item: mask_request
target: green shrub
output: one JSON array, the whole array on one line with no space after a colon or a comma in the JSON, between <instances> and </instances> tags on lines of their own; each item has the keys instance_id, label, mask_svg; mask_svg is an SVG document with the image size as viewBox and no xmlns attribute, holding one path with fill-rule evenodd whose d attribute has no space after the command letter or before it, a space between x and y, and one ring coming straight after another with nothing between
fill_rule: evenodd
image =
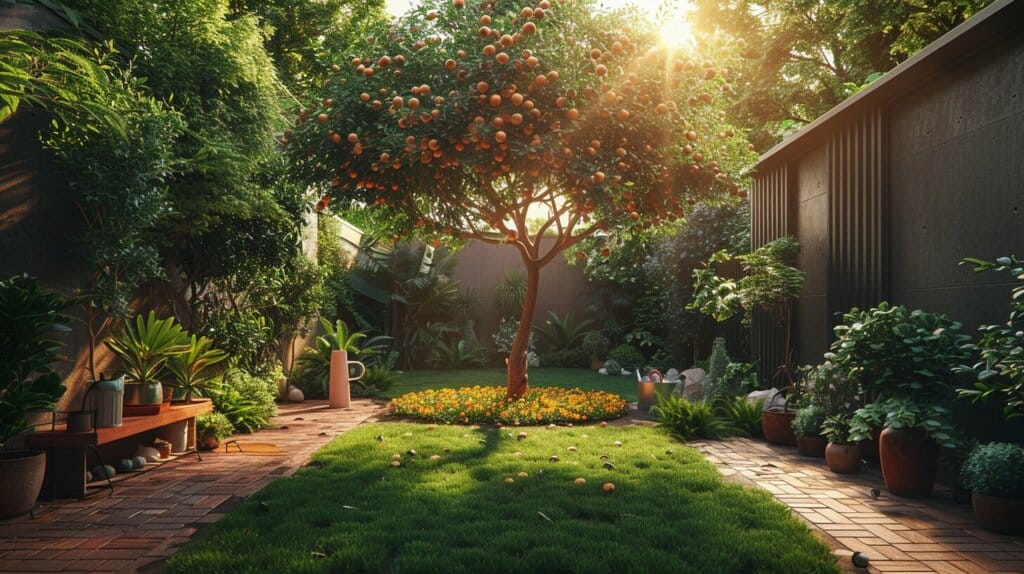
<instances>
[{"instance_id":1,"label":"green shrub","mask_svg":"<svg viewBox=\"0 0 1024 574\"><path fill-rule=\"evenodd\" d=\"M724 338L719 337L714 340L712 352L709 359L709 369L706 383L707 387L707 396L715 398L722 396L719 391L719 386L724 383L725 370L731 361L727 352L726 342Z\"/></svg>"},{"instance_id":2,"label":"green shrub","mask_svg":"<svg viewBox=\"0 0 1024 574\"><path fill-rule=\"evenodd\" d=\"M822 425L822 434L830 443L838 445L848 445L853 444L857 441L851 440L850 433L850 423L847 415L838 414L826 417Z\"/></svg>"},{"instance_id":3,"label":"green shrub","mask_svg":"<svg viewBox=\"0 0 1024 574\"><path fill-rule=\"evenodd\" d=\"M720 410L722 417L726 419L737 434L755 438L763 436L762 418L764 407L764 400L758 400L752 402L741 396L725 399L720 402Z\"/></svg>"},{"instance_id":4,"label":"green shrub","mask_svg":"<svg viewBox=\"0 0 1024 574\"><path fill-rule=\"evenodd\" d=\"M957 448L958 442L951 422L952 414L950 409L934 404L928 404L909 398L891 398L869 404L857 410L850 419L850 438L854 441L862 441L871 438L872 432L883 428L924 430L940 447Z\"/></svg>"},{"instance_id":5,"label":"green shrub","mask_svg":"<svg viewBox=\"0 0 1024 574\"><path fill-rule=\"evenodd\" d=\"M505 318L500 321L498 329L492 336L492 338L498 351L506 356L510 351L520 324L519 319ZM528 350L531 352L535 350L537 336L536 329L532 329L529 336Z\"/></svg>"},{"instance_id":6,"label":"green shrub","mask_svg":"<svg viewBox=\"0 0 1024 574\"><path fill-rule=\"evenodd\" d=\"M268 362L275 352L277 343L273 338L273 323L265 317L252 310L245 310L238 312L225 309L211 314L202 333L214 340L216 347L223 350L236 360L239 367L251 371L259 370L260 366Z\"/></svg>"},{"instance_id":7,"label":"green shrub","mask_svg":"<svg viewBox=\"0 0 1024 574\"><path fill-rule=\"evenodd\" d=\"M676 396L664 398L659 395L657 405L651 409L659 421L661 426L684 441L695 439L720 439L735 433L735 429L731 428L727 422L715 416L712 405L702 402L691 402L684 398Z\"/></svg>"},{"instance_id":8,"label":"green shrub","mask_svg":"<svg viewBox=\"0 0 1024 574\"><path fill-rule=\"evenodd\" d=\"M271 418L277 415L276 399L279 381L284 378L280 364L276 364L269 374L263 375L253 374L239 368L230 369L224 376L224 382L220 389L211 394L216 410L224 414L239 432L250 433L269 426Z\"/></svg>"},{"instance_id":9,"label":"green shrub","mask_svg":"<svg viewBox=\"0 0 1024 574\"><path fill-rule=\"evenodd\" d=\"M400 380L403 373L383 367L378 367L368 367L364 375L358 380L353 382L351 386L351 394L358 397L373 396L388 389Z\"/></svg>"},{"instance_id":10,"label":"green shrub","mask_svg":"<svg viewBox=\"0 0 1024 574\"><path fill-rule=\"evenodd\" d=\"M792 423L792 427L797 437L813 437L820 436L822 431L822 426L827 416L827 413L824 408L818 405L810 405L802 408L798 411Z\"/></svg>"},{"instance_id":11,"label":"green shrub","mask_svg":"<svg viewBox=\"0 0 1024 574\"><path fill-rule=\"evenodd\" d=\"M476 342L464 339L453 345L449 345L437 338L433 343L429 360L431 368L443 368L458 369L482 367L487 363L487 349Z\"/></svg>"},{"instance_id":12,"label":"green shrub","mask_svg":"<svg viewBox=\"0 0 1024 574\"><path fill-rule=\"evenodd\" d=\"M970 337L960 332L960 324L943 315L916 310L910 312L905 306L894 306L882 301L878 307L867 310L852 309L844 315L842 324L834 328L836 337L826 358L849 376L857 379L867 393L877 393L879 398L900 397L916 398L925 404L953 393L949 387L955 367L964 362L968 355L961 347Z\"/></svg>"},{"instance_id":13,"label":"green shrub","mask_svg":"<svg viewBox=\"0 0 1024 574\"><path fill-rule=\"evenodd\" d=\"M589 358L586 352L581 349L577 348L539 354L540 364L544 367L557 367L580 368L585 368L589 366Z\"/></svg>"},{"instance_id":14,"label":"green shrub","mask_svg":"<svg viewBox=\"0 0 1024 574\"><path fill-rule=\"evenodd\" d=\"M603 367L608 375L621 375L622 366L618 362L613 359L609 359L604 362Z\"/></svg>"},{"instance_id":15,"label":"green shrub","mask_svg":"<svg viewBox=\"0 0 1024 574\"><path fill-rule=\"evenodd\" d=\"M817 405L824 409L826 416L850 414L860 406L862 393L861 387L856 378L850 377L841 369L831 362L827 361L817 366L808 366L801 369L804 381L805 394L802 398L807 405Z\"/></svg>"},{"instance_id":16,"label":"green shrub","mask_svg":"<svg viewBox=\"0 0 1024 574\"><path fill-rule=\"evenodd\" d=\"M584 337L580 347L582 351L586 353L591 360L599 360L608 352L610 341L599 331L591 331Z\"/></svg>"},{"instance_id":17,"label":"green shrub","mask_svg":"<svg viewBox=\"0 0 1024 574\"><path fill-rule=\"evenodd\" d=\"M962 470L963 483L970 489L981 494L1009 498L1024 498L1024 449L1013 443L990 443L979 446L971 452Z\"/></svg>"},{"instance_id":18,"label":"green shrub","mask_svg":"<svg viewBox=\"0 0 1024 574\"><path fill-rule=\"evenodd\" d=\"M209 433L216 437L219 440L223 440L231 435L235 430L230 420L223 413L217 412L200 414L196 419L196 433L198 437L202 437Z\"/></svg>"},{"instance_id":19,"label":"green shrub","mask_svg":"<svg viewBox=\"0 0 1024 574\"><path fill-rule=\"evenodd\" d=\"M587 334L591 332L589 328L594 322L589 319L576 323L572 312L567 312L564 318L560 318L553 312L549 311L548 318L543 326L538 329L546 344L546 348L552 351L558 351L574 349L580 346Z\"/></svg>"},{"instance_id":20,"label":"green shrub","mask_svg":"<svg viewBox=\"0 0 1024 574\"><path fill-rule=\"evenodd\" d=\"M637 348L628 344L622 344L611 350L608 355L608 359L617 362L625 369L632 371L645 367L645 360L642 352Z\"/></svg>"},{"instance_id":21,"label":"green shrub","mask_svg":"<svg viewBox=\"0 0 1024 574\"><path fill-rule=\"evenodd\" d=\"M993 396L1005 401L1004 413L1007 418L1024 416L1024 276L1024 262L1014 257L1002 257L993 262L966 258L963 263L975 264L975 272L991 270L1005 272L1017 280L1010 294L1011 303L1008 318L1003 324L979 326L980 339L977 345L969 344L964 346L978 361L971 366L962 366L958 370L970 373L974 379L972 388L957 389L960 396L978 400L985 400Z\"/></svg>"}]
</instances>

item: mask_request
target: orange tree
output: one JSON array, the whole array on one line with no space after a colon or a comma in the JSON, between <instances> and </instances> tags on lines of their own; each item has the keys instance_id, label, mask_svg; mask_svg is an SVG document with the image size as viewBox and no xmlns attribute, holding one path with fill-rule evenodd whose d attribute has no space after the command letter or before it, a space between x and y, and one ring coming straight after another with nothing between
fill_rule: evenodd
<instances>
[{"instance_id":1,"label":"orange tree","mask_svg":"<svg viewBox=\"0 0 1024 574\"><path fill-rule=\"evenodd\" d=\"M282 135L297 176L324 192L317 209L338 204L386 211L389 234L414 234L428 240L474 240L517 248L527 273L527 291L519 328L507 361L509 397L520 397L527 390L527 346L542 268L588 237L656 227L684 216L686 204L741 191L729 175L753 158L747 142L725 123L718 101L732 94L727 71L716 64L729 47L678 51L664 45L636 11L601 12L591 0L538 0L529 6L519 1L428 0L402 18L384 25L351 49L345 59L324 66L328 79L299 114L295 127Z\"/></svg>"}]
</instances>

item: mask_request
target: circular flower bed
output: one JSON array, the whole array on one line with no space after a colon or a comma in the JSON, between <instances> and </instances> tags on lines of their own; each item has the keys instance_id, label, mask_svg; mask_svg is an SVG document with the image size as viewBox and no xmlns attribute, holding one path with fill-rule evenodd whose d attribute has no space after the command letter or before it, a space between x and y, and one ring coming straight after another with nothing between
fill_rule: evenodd
<instances>
[{"instance_id":1,"label":"circular flower bed","mask_svg":"<svg viewBox=\"0 0 1024 574\"><path fill-rule=\"evenodd\" d=\"M596 421L613 419L625 415L627 407L626 401L617 395L601 391L588 391L550 387L530 388L524 396L516 400L508 400L505 387L489 386L475 386L467 388L447 388L408 393L393 400L390 407L394 414L424 421L448 423L500 423L518 425Z\"/></svg>"}]
</instances>

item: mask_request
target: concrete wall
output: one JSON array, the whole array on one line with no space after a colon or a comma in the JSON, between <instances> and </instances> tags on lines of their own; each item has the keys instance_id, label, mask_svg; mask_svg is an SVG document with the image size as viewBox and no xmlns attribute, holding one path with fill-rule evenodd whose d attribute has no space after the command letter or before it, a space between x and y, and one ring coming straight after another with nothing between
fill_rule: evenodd
<instances>
[{"instance_id":1,"label":"concrete wall","mask_svg":"<svg viewBox=\"0 0 1024 574\"><path fill-rule=\"evenodd\" d=\"M807 274L802 296L795 308L794 327L802 343L798 349L796 360L802 364L818 362L827 348L829 332L828 291L828 270L829 250L828 233L829 209L827 155L823 145L801 158L795 167L796 199L796 237L802 247L797 266Z\"/></svg>"},{"instance_id":2,"label":"concrete wall","mask_svg":"<svg viewBox=\"0 0 1024 574\"><path fill-rule=\"evenodd\" d=\"M497 246L480 242L472 242L456 254L458 263L453 276L475 294L480 302L480 315L477 322L477 334L481 342L490 345L494 344L491 336L496 330L500 319L494 294L494 289L507 273L517 270L525 273L518 250L508 245ZM570 266L559 256L541 271L539 299L534 317L534 326L542 325L550 310L562 317L571 310L578 321L586 315L582 296L590 290L585 278L582 266ZM544 239L542 246L549 246L551 239Z\"/></svg>"},{"instance_id":3,"label":"concrete wall","mask_svg":"<svg viewBox=\"0 0 1024 574\"><path fill-rule=\"evenodd\" d=\"M1019 34L1000 41L959 66L948 70L939 80L912 93L891 107L891 297L910 306L946 312L969 326L1006 320L1008 295L1007 276L993 273L978 274L955 264L966 256L990 259L1009 254L1024 256L1024 35Z\"/></svg>"}]
</instances>

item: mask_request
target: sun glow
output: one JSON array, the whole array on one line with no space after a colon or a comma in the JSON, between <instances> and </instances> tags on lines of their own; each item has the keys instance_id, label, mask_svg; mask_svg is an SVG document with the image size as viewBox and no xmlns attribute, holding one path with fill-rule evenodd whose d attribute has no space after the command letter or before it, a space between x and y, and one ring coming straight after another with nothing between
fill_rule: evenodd
<instances>
[{"instance_id":1,"label":"sun glow","mask_svg":"<svg viewBox=\"0 0 1024 574\"><path fill-rule=\"evenodd\" d=\"M668 48L677 49L683 49L691 46L693 41L693 34L690 27L688 19L684 13L672 13L661 25L659 29L659 38L661 43Z\"/></svg>"}]
</instances>

